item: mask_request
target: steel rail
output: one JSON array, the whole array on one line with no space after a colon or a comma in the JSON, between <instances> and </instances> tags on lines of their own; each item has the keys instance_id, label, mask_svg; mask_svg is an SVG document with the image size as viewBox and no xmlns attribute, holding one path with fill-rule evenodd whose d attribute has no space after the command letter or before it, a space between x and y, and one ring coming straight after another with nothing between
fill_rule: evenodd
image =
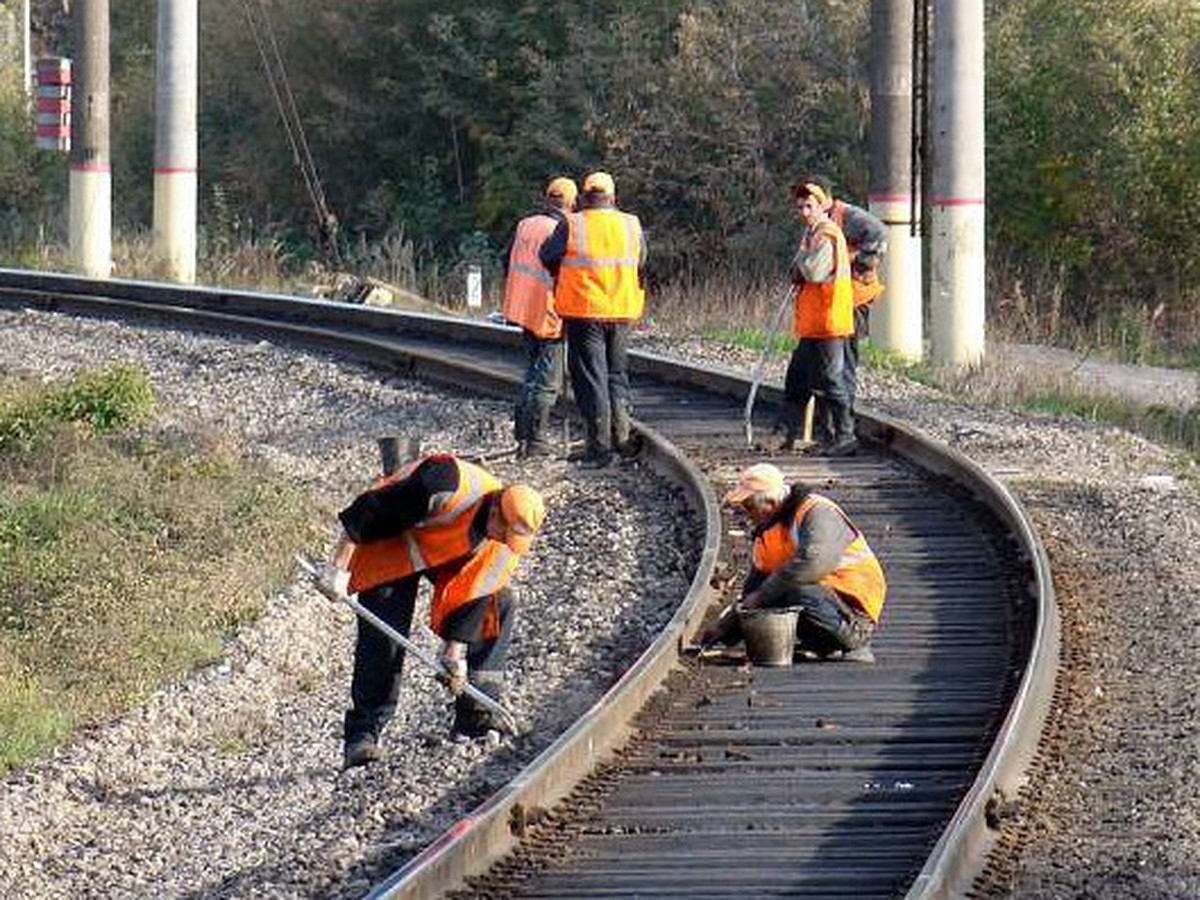
<instances>
[{"instance_id":1,"label":"steel rail","mask_svg":"<svg viewBox=\"0 0 1200 900\"><path fill-rule=\"evenodd\" d=\"M63 275L0 270L0 303L169 322L174 325L272 337L345 352L349 341L354 357L439 383L464 384L494 396L511 396L518 365L506 371L471 363L469 351L452 360L444 342L517 348L516 330L437 316L410 314L251 292L183 288L142 282L98 281ZM512 845L524 810L548 807L624 737L631 717L676 662L710 598L709 582L719 546L720 522L711 488L693 465L654 430L638 423L648 439L649 455L655 466L682 484L705 522L704 553L689 593L662 634L610 692L510 784L374 891L372 896L436 897L485 867ZM910 889L908 897L960 896L978 871L997 834L987 821L998 804L1013 796L1036 745L1048 708L1057 666L1058 622L1046 553L1021 506L1002 485L965 457L880 414L859 410L860 432L900 456L967 489L1011 531L1029 568L1033 635L1028 660L1004 721L982 766ZM690 367L650 354L632 353L632 370L741 400L750 382L736 373ZM780 390L768 385L760 389L764 400L779 402Z\"/></svg>"}]
</instances>

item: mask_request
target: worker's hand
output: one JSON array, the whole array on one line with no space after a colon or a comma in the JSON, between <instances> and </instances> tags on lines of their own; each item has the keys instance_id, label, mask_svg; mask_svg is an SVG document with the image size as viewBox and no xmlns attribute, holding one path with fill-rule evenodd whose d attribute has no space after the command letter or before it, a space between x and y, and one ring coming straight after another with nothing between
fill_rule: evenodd
<instances>
[{"instance_id":1,"label":"worker's hand","mask_svg":"<svg viewBox=\"0 0 1200 900\"><path fill-rule=\"evenodd\" d=\"M465 691L468 683L468 668L466 656L467 644L456 641L447 641L443 650L441 661L445 671L441 679L451 694L457 697Z\"/></svg>"},{"instance_id":2,"label":"worker's hand","mask_svg":"<svg viewBox=\"0 0 1200 900\"><path fill-rule=\"evenodd\" d=\"M318 577L322 584L329 588L343 598L348 596L348 588L350 577L350 573L327 562L318 563Z\"/></svg>"},{"instance_id":3,"label":"worker's hand","mask_svg":"<svg viewBox=\"0 0 1200 900\"><path fill-rule=\"evenodd\" d=\"M762 603L762 596L760 592L756 591L744 596L738 603L743 609L750 610L758 608Z\"/></svg>"}]
</instances>

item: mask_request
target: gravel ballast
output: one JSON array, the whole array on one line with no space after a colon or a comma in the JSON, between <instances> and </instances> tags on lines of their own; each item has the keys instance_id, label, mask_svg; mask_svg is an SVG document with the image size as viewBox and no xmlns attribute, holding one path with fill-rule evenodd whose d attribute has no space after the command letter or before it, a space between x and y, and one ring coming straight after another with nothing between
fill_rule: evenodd
<instances>
[{"instance_id":1,"label":"gravel ballast","mask_svg":"<svg viewBox=\"0 0 1200 900\"><path fill-rule=\"evenodd\" d=\"M417 665L409 664L383 765L340 774L340 723L347 696L353 615L296 584L271 599L264 618L232 641L224 660L8 778L0 790L0 895L7 897L354 897L437 834L531 759L635 657L686 590L700 535L689 533L681 497L633 468L588 476L555 461L522 468L507 459L494 466L503 479L527 479L545 492L552 512L516 582L522 613L510 660L508 699L528 733L498 745L449 743L444 695ZM909 423L963 451L1003 480L1027 507L1049 549L1063 623L1063 667L1049 731L1028 789L1005 821L1005 849L982 893L1018 897L1200 897L1200 746L1194 634L1200 633L1197 487L1170 452L1117 429L956 400L897 376L865 370L859 402ZM28 312L0 312L0 367L57 377L100 360L133 362L152 374L168 426L199 435L220 432L314 492L332 512L366 485L377 467L374 440L381 434L421 432L427 445L480 454L511 443L508 404L460 398L447 403L427 387L285 348ZM748 371L755 355L695 342L642 337L645 348ZM668 535L683 557L650 551L650 533Z\"/></svg>"},{"instance_id":2,"label":"gravel ballast","mask_svg":"<svg viewBox=\"0 0 1200 900\"><path fill-rule=\"evenodd\" d=\"M6 898L93 897L357 897L507 781L593 703L657 634L687 590L703 535L690 530L683 496L634 465L592 475L556 461L525 465L503 460L488 464L504 481L525 480L542 490L550 511L532 552L514 580L520 610L508 663L506 700L523 727L519 738L456 744L446 738L452 715L444 690L412 659L406 665L397 716L385 733L386 761L368 768L341 773L341 720L348 698L354 614L298 582L271 599L263 619L236 637L222 662L164 689L122 719L93 729L44 760L11 775L0 790L0 895ZM375 439L382 434L420 434L426 449L453 449L469 457L512 445L509 404L446 395L357 366L265 343L200 336L31 312L1 312L0 366L58 379L79 368L122 360L150 372L167 427L202 439L217 433L314 492L332 513L370 483L378 467ZM433 654L441 644L425 630L413 634ZM416 619L428 619L423 593Z\"/></svg>"}]
</instances>

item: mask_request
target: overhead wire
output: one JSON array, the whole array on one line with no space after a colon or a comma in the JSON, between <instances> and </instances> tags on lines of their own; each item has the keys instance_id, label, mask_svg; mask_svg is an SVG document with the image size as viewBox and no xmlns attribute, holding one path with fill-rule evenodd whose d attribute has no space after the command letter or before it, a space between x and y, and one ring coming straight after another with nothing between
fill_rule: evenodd
<instances>
[{"instance_id":1,"label":"overhead wire","mask_svg":"<svg viewBox=\"0 0 1200 900\"><path fill-rule=\"evenodd\" d=\"M250 0L243 0L243 10L260 56L270 91L276 104L290 148L317 216L319 230L328 241L329 249L335 260L340 256L335 236L337 220L329 208L316 166L308 144L303 125L271 21L263 0L255 0L261 22L257 21Z\"/></svg>"}]
</instances>

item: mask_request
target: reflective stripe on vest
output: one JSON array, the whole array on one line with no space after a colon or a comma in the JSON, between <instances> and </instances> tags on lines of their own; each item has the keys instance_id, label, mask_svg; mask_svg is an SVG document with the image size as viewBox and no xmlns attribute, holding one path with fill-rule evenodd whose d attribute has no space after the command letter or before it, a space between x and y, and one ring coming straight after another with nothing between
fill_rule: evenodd
<instances>
[{"instance_id":1,"label":"reflective stripe on vest","mask_svg":"<svg viewBox=\"0 0 1200 900\"><path fill-rule=\"evenodd\" d=\"M521 558L503 543L489 539L479 546L477 551L460 566L448 566L439 572L435 582L430 612L430 625L435 633L443 637L444 623L455 611L473 600L493 595L508 584ZM483 636L491 640L498 634L488 634L489 628L485 627ZM498 618L492 617L492 628L498 626Z\"/></svg>"},{"instance_id":2,"label":"reflective stripe on vest","mask_svg":"<svg viewBox=\"0 0 1200 900\"><path fill-rule=\"evenodd\" d=\"M641 317L644 307L644 291L637 280L642 248L642 232L640 222L635 216L609 208L587 210L567 215L568 237L566 252L561 262L555 292L555 308L560 316L604 320L635 320Z\"/></svg>"},{"instance_id":3,"label":"reflective stripe on vest","mask_svg":"<svg viewBox=\"0 0 1200 900\"><path fill-rule=\"evenodd\" d=\"M424 520L398 536L355 546L349 562L350 579L349 590L355 592L372 588L468 555L475 549L470 540L470 527L479 506L487 495L502 489L499 480L480 467L447 455L442 458L454 461L458 470L458 485L453 493L440 495L430 500L436 507ZM410 476L424 459L402 467L396 474L378 482L376 488Z\"/></svg>"},{"instance_id":4,"label":"reflective stripe on vest","mask_svg":"<svg viewBox=\"0 0 1200 900\"><path fill-rule=\"evenodd\" d=\"M753 546L753 564L759 571L770 574L791 560L796 553L804 518L815 505L821 504L833 509L854 533L854 538L842 553L834 570L820 579L819 583L833 589L860 608L874 621L878 621L886 594L886 586L881 566L862 533L850 521L843 511L831 500L818 494L809 494L798 507L790 523L778 522L760 535Z\"/></svg>"},{"instance_id":5,"label":"reflective stripe on vest","mask_svg":"<svg viewBox=\"0 0 1200 900\"><path fill-rule=\"evenodd\" d=\"M553 307L554 280L550 273L542 264L539 257L539 249L556 228L558 220L549 215L535 213L518 223L510 254L503 309L505 318L543 339L555 339L561 336L562 328L561 322Z\"/></svg>"},{"instance_id":6,"label":"reflective stripe on vest","mask_svg":"<svg viewBox=\"0 0 1200 900\"><path fill-rule=\"evenodd\" d=\"M835 267L833 277L827 282L805 282L797 293L794 305L793 331L797 337L814 339L845 337L854 334L853 307L853 290L847 245L842 231L831 220L818 225L817 233L834 242Z\"/></svg>"}]
</instances>

